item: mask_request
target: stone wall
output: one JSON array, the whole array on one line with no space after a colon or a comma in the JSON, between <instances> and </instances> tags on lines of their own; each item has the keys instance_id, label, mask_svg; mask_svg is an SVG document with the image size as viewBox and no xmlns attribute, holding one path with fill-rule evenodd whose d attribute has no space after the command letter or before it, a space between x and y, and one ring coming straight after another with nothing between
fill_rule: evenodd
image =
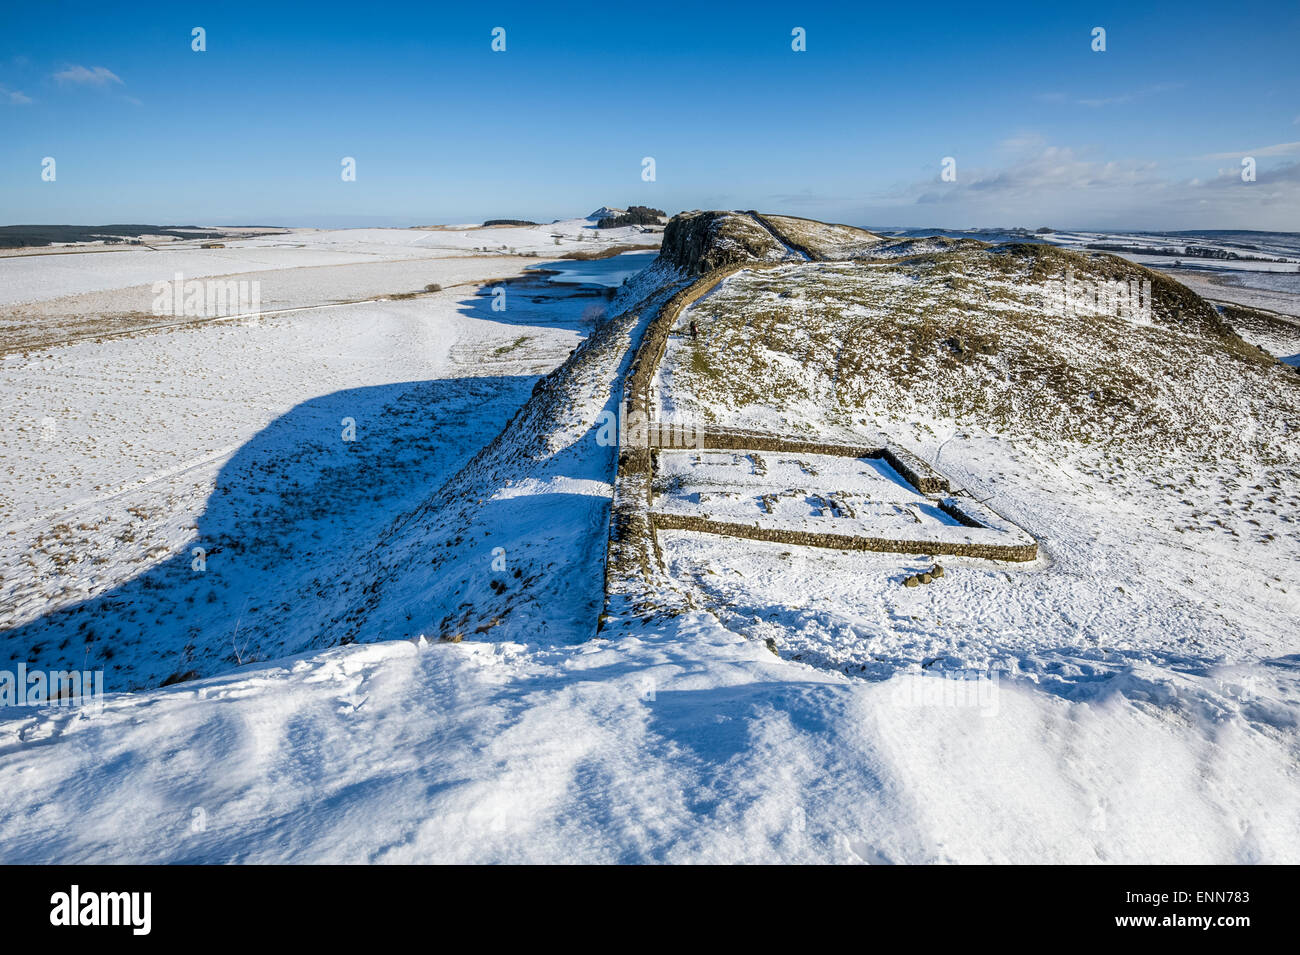
<instances>
[{"instance_id":1,"label":"stone wall","mask_svg":"<svg viewBox=\"0 0 1300 955\"><path fill-rule=\"evenodd\" d=\"M850 551L863 551L936 555L951 555L1019 562L1035 560L1037 556L1037 544L992 544L930 540L911 540L852 535L842 535L793 530L717 521L695 516L652 512L650 516L651 531L668 530L686 530L742 538Z\"/></svg>"},{"instance_id":2,"label":"stone wall","mask_svg":"<svg viewBox=\"0 0 1300 955\"><path fill-rule=\"evenodd\" d=\"M955 501L951 499L946 499L938 503L940 509L963 525L969 527L982 527L986 526L976 518L969 514Z\"/></svg>"},{"instance_id":3,"label":"stone wall","mask_svg":"<svg viewBox=\"0 0 1300 955\"><path fill-rule=\"evenodd\" d=\"M948 480L933 470L929 464L905 449L893 446L860 446L839 444L739 429L720 428L713 426L697 428L681 425L661 425L647 429L648 446L657 449L732 450L819 454L842 457L882 459L923 494L946 494L952 491Z\"/></svg>"},{"instance_id":4,"label":"stone wall","mask_svg":"<svg viewBox=\"0 0 1300 955\"><path fill-rule=\"evenodd\" d=\"M669 298L650 321L632 359L623 390L627 418L648 422L643 441L630 441L620 448L612 505L606 567L606 601L625 584L637 579L645 585L636 593L622 592L640 608L672 602L673 585L665 574L656 532L661 529L688 530L734 537L843 550L962 556L1005 561L1032 561L1039 555L1036 541L1011 544L904 540L879 537L827 534L721 522L693 516L651 512L656 453L660 448L784 452L882 459L924 495L950 494L950 482L917 456L901 447L856 446L714 426L661 425L653 420L652 388L671 333L682 312L728 277L744 269L772 268L780 264L748 261L713 269ZM946 500L937 506L967 527L982 528L986 526L963 511L956 501Z\"/></svg>"},{"instance_id":5,"label":"stone wall","mask_svg":"<svg viewBox=\"0 0 1300 955\"><path fill-rule=\"evenodd\" d=\"M912 484L923 494L933 494L948 493L952 490L947 479L933 470L930 465L904 448L888 446L883 449L882 456L897 472Z\"/></svg>"},{"instance_id":6,"label":"stone wall","mask_svg":"<svg viewBox=\"0 0 1300 955\"><path fill-rule=\"evenodd\" d=\"M778 240L791 249L802 255L809 261L821 261L825 258L805 245L798 242L791 237L767 218L756 211L750 209L747 213L774 236Z\"/></svg>"}]
</instances>

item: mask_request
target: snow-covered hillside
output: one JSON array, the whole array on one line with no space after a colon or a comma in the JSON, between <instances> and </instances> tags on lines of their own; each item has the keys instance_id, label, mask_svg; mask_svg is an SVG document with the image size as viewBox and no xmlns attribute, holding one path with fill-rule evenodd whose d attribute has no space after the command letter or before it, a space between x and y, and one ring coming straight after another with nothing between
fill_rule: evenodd
<instances>
[{"instance_id":1,"label":"snow-covered hillside","mask_svg":"<svg viewBox=\"0 0 1300 955\"><path fill-rule=\"evenodd\" d=\"M360 570L384 529L420 505L462 503L441 486L506 425L544 374L563 361L588 332L592 308L602 314L620 277L653 256L644 254L589 261L556 261L539 273L536 262L513 260L510 279L458 283L463 260L411 260L448 288L416 296L195 325L8 355L0 384L12 416L3 434L7 476L0 490L8 532L0 543L0 663L52 669L104 669L109 689L130 690L341 642L403 636L414 626L408 606L383 619L338 623L360 589L374 600L377 585ZM421 544L453 525L424 526ZM561 255L596 243L571 240ZM310 300L310 280L295 279L295 286ZM540 477L521 470L519 482Z\"/></svg>"},{"instance_id":2,"label":"snow-covered hillside","mask_svg":"<svg viewBox=\"0 0 1300 955\"><path fill-rule=\"evenodd\" d=\"M1108 280L1116 267L968 244L900 242L806 220L711 213L670 224L663 259L620 286L629 256L574 264L558 256L591 249L592 222L466 230L381 230L248 240L237 252L282 273L278 294L306 311L59 344L73 310L50 310L50 342L6 356L0 384L15 421L5 432L2 663L106 670L103 705L0 708L0 857L3 861L1208 862L1300 862L1300 534L1295 523L1297 374L1243 343L1214 310L1180 287L1159 288L1150 320L1052 312L1036 294L1063 261ZM653 380L658 414L861 444L897 442L1035 537L1041 557L1023 565L953 556L930 584L902 586L936 561L909 554L846 552L676 530L660 532L662 570L605 566L618 450L603 439L639 343L674 294L722 264L735 270L681 313ZM901 509L927 506L896 474L772 455L755 495L794 482L859 480L858 494ZM146 280L125 257L121 279L88 290L28 263L21 281L44 296L111 295ZM678 507L728 481L722 458L703 462L703 492L681 459ZM314 237L309 253L350 259L295 268L283 242ZM605 602L609 574L620 594L646 588L647 600Z\"/></svg>"}]
</instances>

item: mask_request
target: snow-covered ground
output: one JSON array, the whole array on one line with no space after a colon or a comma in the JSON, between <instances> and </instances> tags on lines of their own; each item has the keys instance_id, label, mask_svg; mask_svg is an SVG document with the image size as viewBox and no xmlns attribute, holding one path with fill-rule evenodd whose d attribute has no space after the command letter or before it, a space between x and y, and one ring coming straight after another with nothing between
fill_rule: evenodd
<instances>
[{"instance_id":1,"label":"snow-covered ground","mask_svg":"<svg viewBox=\"0 0 1300 955\"><path fill-rule=\"evenodd\" d=\"M170 280L177 271L194 278L274 270L481 255L558 255L572 251L594 251L601 247L624 244L654 244L658 237L643 235L637 227L598 230L584 218L537 226L452 229L366 229L327 231L301 230L292 233L224 241L224 248L201 249L201 240L184 240L154 249L130 246L119 251L76 254L0 257L0 305L31 302L86 292L116 289Z\"/></svg>"},{"instance_id":2,"label":"snow-covered ground","mask_svg":"<svg viewBox=\"0 0 1300 955\"><path fill-rule=\"evenodd\" d=\"M696 608L676 616L622 619L596 634L615 450L596 440L600 413L617 407L629 350L666 291L645 302L665 273L634 278L613 300L539 276L507 285L507 311L490 308L497 278L580 245L540 234L538 261L488 275L411 255L418 272L392 293L444 283L445 292L31 349L0 362L4 428L1 664L105 669L103 706L0 708L0 860L7 862L383 861L1300 862L1300 690L1294 489L1267 485L1272 473L1187 462L1181 480L1132 468L1104 451L1071 445L1062 452L926 414L923 403L859 423L815 417L818 403L712 410L775 429L794 423L870 443L882 433L905 444L1040 539L1046 556L1028 567L950 558L934 584L904 589L902 579L934 564L908 555L848 554L674 532L661 534L666 568ZM338 269L369 267L361 249L463 240L366 232L317 242L310 254L352 257ZM660 397L666 408L694 411L686 353L674 343ZM43 296L71 295L77 280L23 278ZM562 266L606 282L623 281L618 263ZM125 257L123 275L81 295L148 281ZM307 266L344 299L346 280ZM316 283L287 276L284 301ZM200 678L158 689L161 679L192 669ZM290 270L267 238L268 271ZM625 315L603 324L589 318L592 305Z\"/></svg>"},{"instance_id":3,"label":"snow-covered ground","mask_svg":"<svg viewBox=\"0 0 1300 955\"><path fill-rule=\"evenodd\" d=\"M651 508L653 512L759 527L769 530L949 544L1033 544L1029 536L974 500L930 497L919 492L884 460L819 454L728 451L661 451L658 456L656 497ZM975 527L956 518L958 512L981 524Z\"/></svg>"},{"instance_id":4,"label":"snow-covered ground","mask_svg":"<svg viewBox=\"0 0 1300 955\"><path fill-rule=\"evenodd\" d=\"M0 257L0 354L135 331L182 320L157 313L155 284L207 279L256 285L261 311L352 303L423 292L430 284L449 288L480 285L566 255L596 256L622 248L657 244L658 236L643 234L636 228L599 229L581 218L535 227L462 229L382 229L329 232L301 231L281 235L227 240L223 249L200 249L197 241L181 240L156 249L133 247L115 251ZM610 280L611 259L563 261L557 266L577 276L595 272L594 283L618 284L622 275ZM614 257L623 260L644 261L636 255Z\"/></svg>"},{"instance_id":5,"label":"snow-covered ground","mask_svg":"<svg viewBox=\"0 0 1300 955\"><path fill-rule=\"evenodd\" d=\"M334 643L341 638L303 609L324 590L323 579L347 564L391 520L423 501L498 432L527 398L536 379L562 361L586 333L585 313L606 303L596 283L613 286L648 258L644 253L589 262L558 261L545 274L526 273L535 259L417 259L422 284L445 283L446 289L412 298L316 308L322 285L338 293L363 265L280 270L279 304L304 310L12 352L0 360L0 390L7 413L0 436L6 467L0 489L5 534L0 540L0 658L11 667L20 662L52 668L104 668L110 689L135 689L194 669L206 675L228 665ZM557 249L559 254L607 243L589 237ZM350 244L325 233L340 246L384 245L367 232ZM443 233L392 229L403 242ZM122 282L140 278L124 255ZM72 257L17 259L34 267Z\"/></svg>"},{"instance_id":6,"label":"snow-covered ground","mask_svg":"<svg viewBox=\"0 0 1300 955\"><path fill-rule=\"evenodd\" d=\"M1040 237L1055 244L1078 249L1100 246L1109 246L1168 250L1168 255L1110 249L1114 254L1165 272L1206 298L1300 316L1300 233L1217 232L1203 234L1186 233L1164 234L1123 234L1078 232L1052 233ZM1237 257L1218 258L1203 254L1189 256L1184 253L1189 247Z\"/></svg>"},{"instance_id":7,"label":"snow-covered ground","mask_svg":"<svg viewBox=\"0 0 1300 955\"><path fill-rule=\"evenodd\" d=\"M0 819L0 853L5 861L288 862L1010 862L1293 862L1297 859L1294 725L1288 722L1298 690L1294 664L1265 668L1247 692L1234 669L1177 674L1139 664L1068 699L1021 679L983 685L906 674L874 684L781 659L696 612L644 633L560 648L478 643L418 647L403 641L335 649L184 686L116 699L93 717L48 710L13 716L0 725L0 759L7 783Z\"/></svg>"}]
</instances>

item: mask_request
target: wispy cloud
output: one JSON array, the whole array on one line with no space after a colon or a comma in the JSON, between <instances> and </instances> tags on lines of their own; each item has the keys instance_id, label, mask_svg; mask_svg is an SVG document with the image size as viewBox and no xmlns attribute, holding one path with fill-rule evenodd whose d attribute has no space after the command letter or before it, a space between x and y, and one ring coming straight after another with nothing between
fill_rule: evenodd
<instances>
[{"instance_id":1,"label":"wispy cloud","mask_svg":"<svg viewBox=\"0 0 1300 955\"><path fill-rule=\"evenodd\" d=\"M1034 98L1041 102L1057 105L1073 105L1096 109L1114 105L1122 105L1181 88L1182 84L1162 83L1135 90L1125 91L1117 94L1105 96L1082 96L1058 91L1038 93Z\"/></svg>"},{"instance_id":2,"label":"wispy cloud","mask_svg":"<svg viewBox=\"0 0 1300 955\"><path fill-rule=\"evenodd\" d=\"M961 224L1061 224L1098 227L1291 229L1300 214L1300 163L1294 160L1260 170L1257 181L1245 182L1234 164L1205 179L1182 179L1154 161L1097 157L1094 149L1054 145L1029 132L1002 141L1007 161L985 168L958 165L956 182L939 182L938 172L871 197L855 220Z\"/></svg>"},{"instance_id":3,"label":"wispy cloud","mask_svg":"<svg viewBox=\"0 0 1300 955\"><path fill-rule=\"evenodd\" d=\"M1118 105L1131 102L1141 97L1142 93L1124 93L1113 96L1105 97L1087 97L1076 100L1076 104L1091 108L1099 108L1112 105Z\"/></svg>"},{"instance_id":4,"label":"wispy cloud","mask_svg":"<svg viewBox=\"0 0 1300 955\"><path fill-rule=\"evenodd\" d=\"M0 102L16 105L29 104L32 102L31 98L19 90L10 90L4 86L0 86Z\"/></svg>"},{"instance_id":5,"label":"wispy cloud","mask_svg":"<svg viewBox=\"0 0 1300 955\"><path fill-rule=\"evenodd\" d=\"M834 206L842 206L863 201L863 197L859 195L833 194L822 192L813 192L810 188L800 192L770 194L765 198L782 206L800 206L805 207L829 205Z\"/></svg>"},{"instance_id":6,"label":"wispy cloud","mask_svg":"<svg viewBox=\"0 0 1300 955\"><path fill-rule=\"evenodd\" d=\"M1300 153L1300 142L1290 142L1277 144L1251 149L1223 152L1204 155L1196 158L1208 160L1237 160L1245 156L1250 156L1254 157L1288 155L1294 153Z\"/></svg>"},{"instance_id":7,"label":"wispy cloud","mask_svg":"<svg viewBox=\"0 0 1300 955\"><path fill-rule=\"evenodd\" d=\"M1000 141L998 145L1001 149L1015 153L1040 150L1048 145L1047 140L1040 134L1033 132L1022 132Z\"/></svg>"},{"instance_id":8,"label":"wispy cloud","mask_svg":"<svg viewBox=\"0 0 1300 955\"><path fill-rule=\"evenodd\" d=\"M1100 161L1086 158L1070 147L1041 145L1002 169L962 172L958 180L966 190L990 196L1020 197L1045 192L1064 192L1159 186L1164 183L1157 173L1157 164L1149 161L1123 160ZM932 182L919 189L915 199L919 203L944 202L951 198L951 191L943 188L935 189Z\"/></svg>"},{"instance_id":9,"label":"wispy cloud","mask_svg":"<svg viewBox=\"0 0 1300 955\"><path fill-rule=\"evenodd\" d=\"M80 65L74 65L53 73L53 77L59 84L66 84L104 86L112 84L125 85L121 78L105 67L99 66L90 68Z\"/></svg>"}]
</instances>

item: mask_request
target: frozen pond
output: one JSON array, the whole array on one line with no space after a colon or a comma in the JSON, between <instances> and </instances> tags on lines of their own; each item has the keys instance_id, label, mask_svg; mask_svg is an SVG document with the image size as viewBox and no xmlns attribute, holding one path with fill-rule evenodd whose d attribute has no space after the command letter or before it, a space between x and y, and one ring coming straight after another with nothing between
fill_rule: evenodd
<instances>
[{"instance_id":1,"label":"frozen pond","mask_svg":"<svg viewBox=\"0 0 1300 955\"><path fill-rule=\"evenodd\" d=\"M612 287L620 286L626 278L630 278L650 265L659 254L655 251L625 253L603 259L586 261L570 260L554 261L538 267L558 272L548 277L551 282L570 284L594 284Z\"/></svg>"}]
</instances>

